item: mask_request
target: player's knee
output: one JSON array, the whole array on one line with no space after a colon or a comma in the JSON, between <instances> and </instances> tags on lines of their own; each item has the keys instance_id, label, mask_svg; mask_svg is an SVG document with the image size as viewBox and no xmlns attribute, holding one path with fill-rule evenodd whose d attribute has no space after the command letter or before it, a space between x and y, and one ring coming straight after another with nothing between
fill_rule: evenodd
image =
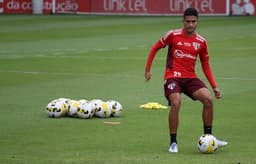
<instances>
[{"instance_id":1,"label":"player's knee","mask_svg":"<svg viewBox=\"0 0 256 164\"><path fill-rule=\"evenodd\" d=\"M171 105L171 109L174 110L179 110L180 106L180 101L178 100L172 100Z\"/></svg>"},{"instance_id":2,"label":"player's knee","mask_svg":"<svg viewBox=\"0 0 256 164\"><path fill-rule=\"evenodd\" d=\"M174 111L178 111L180 107L181 101L181 99L180 94L173 94L169 96L169 101L171 104L171 110Z\"/></svg>"},{"instance_id":3,"label":"player's knee","mask_svg":"<svg viewBox=\"0 0 256 164\"><path fill-rule=\"evenodd\" d=\"M209 96L205 97L202 101L203 105L206 107L211 108L213 105L213 100L212 96Z\"/></svg>"}]
</instances>

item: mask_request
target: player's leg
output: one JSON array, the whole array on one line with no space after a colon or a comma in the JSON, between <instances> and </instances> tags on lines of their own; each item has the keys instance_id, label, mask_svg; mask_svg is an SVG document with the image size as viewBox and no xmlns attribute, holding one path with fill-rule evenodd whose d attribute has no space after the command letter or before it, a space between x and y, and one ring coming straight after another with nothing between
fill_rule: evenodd
<instances>
[{"instance_id":1,"label":"player's leg","mask_svg":"<svg viewBox=\"0 0 256 164\"><path fill-rule=\"evenodd\" d=\"M169 100L171 103L171 105L169 113L169 123L170 141L170 146L169 151L172 152L176 153L178 152L177 139L177 133L179 122L179 114L181 102L181 93L173 93L169 96Z\"/></svg>"},{"instance_id":2,"label":"player's leg","mask_svg":"<svg viewBox=\"0 0 256 164\"><path fill-rule=\"evenodd\" d=\"M181 102L181 94L179 93L174 93L169 96L169 99L171 103L169 114L169 130L170 134L177 133L178 126L179 120L179 113Z\"/></svg>"},{"instance_id":3,"label":"player's leg","mask_svg":"<svg viewBox=\"0 0 256 164\"><path fill-rule=\"evenodd\" d=\"M169 127L170 141L170 145L169 152L173 152L177 153L178 151L177 140L176 135L177 137L177 132L179 120L179 113L181 102L181 90L178 79L168 79L167 81L166 79L164 86L165 96L169 103L170 107L169 115L168 116Z\"/></svg>"},{"instance_id":4,"label":"player's leg","mask_svg":"<svg viewBox=\"0 0 256 164\"><path fill-rule=\"evenodd\" d=\"M204 126L204 133L209 134L213 133L212 132L212 126L214 113L213 110L213 99L210 92L207 88L201 88L199 89L193 93L193 97L201 102L203 105L202 117Z\"/></svg>"},{"instance_id":5,"label":"player's leg","mask_svg":"<svg viewBox=\"0 0 256 164\"><path fill-rule=\"evenodd\" d=\"M213 99L210 92L207 88L201 88L199 89L193 93L193 97L201 102L203 105L202 117L204 126L204 133L207 134L212 134L212 130L213 116L214 115L213 108ZM218 146L226 146L228 143L225 141L224 141L217 139L217 142Z\"/></svg>"},{"instance_id":6,"label":"player's leg","mask_svg":"<svg viewBox=\"0 0 256 164\"><path fill-rule=\"evenodd\" d=\"M191 78L193 79L188 79L184 80L184 85L186 86L183 90L184 93L194 100L199 100L203 105L202 117L204 126L204 132L210 134L212 133L213 112L213 99L210 92L204 83L200 79L196 78Z\"/></svg>"}]
</instances>

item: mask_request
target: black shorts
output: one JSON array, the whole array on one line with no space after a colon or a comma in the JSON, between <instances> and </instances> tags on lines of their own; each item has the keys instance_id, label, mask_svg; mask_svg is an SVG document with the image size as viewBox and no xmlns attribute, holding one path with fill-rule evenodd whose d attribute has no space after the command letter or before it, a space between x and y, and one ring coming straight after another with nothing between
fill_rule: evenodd
<instances>
[{"instance_id":1,"label":"black shorts","mask_svg":"<svg viewBox=\"0 0 256 164\"><path fill-rule=\"evenodd\" d=\"M193 93L198 90L202 88L207 88L207 87L200 79L196 78L172 78L165 80L164 84L164 88L165 96L169 103L170 106L171 102L169 102L169 95L173 93L183 93L189 97L193 100L195 100L195 98L193 98Z\"/></svg>"}]
</instances>

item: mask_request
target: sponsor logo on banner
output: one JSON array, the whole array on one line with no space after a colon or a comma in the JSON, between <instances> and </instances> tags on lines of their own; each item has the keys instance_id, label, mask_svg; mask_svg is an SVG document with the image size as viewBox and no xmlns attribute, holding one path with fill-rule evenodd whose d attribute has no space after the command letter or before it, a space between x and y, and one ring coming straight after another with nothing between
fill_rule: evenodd
<instances>
[{"instance_id":1,"label":"sponsor logo on banner","mask_svg":"<svg viewBox=\"0 0 256 164\"><path fill-rule=\"evenodd\" d=\"M128 12L126 11L132 12L136 12L140 11L144 12L147 11L146 4L146 0L103 0L103 9L106 11L111 11Z\"/></svg>"},{"instance_id":2,"label":"sponsor logo on banner","mask_svg":"<svg viewBox=\"0 0 256 164\"><path fill-rule=\"evenodd\" d=\"M77 0L56 0L56 4L55 7L56 13L76 13L78 9L79 4L78 6ZM44 13L51 13L53 7L52 4L53 6L52 0L44 0Z\"/></svg>"},{"instance_id":3,"label":"sponsor logo on banner","mask_svg":"<svg viewBox=\"0 0 256 164\"><path fill-rule=\"evenodd\" d=\"M78 4L77 4L76 0L60 0L56 2L56 12L62 13L69 12L77 12L78 8Z\"/></svg>"},{"instance_id":4,"label":"sponsor logo on banner","mask_svg":"<svg viewBox=\"0 0 256 164\"><path fill-rule=\"evenodd\" d=\"M199 11L200 15L227 15L231 14L236 15L252 15L256 16L256 0L240 0L242 1L234 0L158 0L160 1L154 0L55 0L55 9L56 13L72 13L113 14L121 14L125 15L129 14L134 15L182 15L184 11L187 7L195 7ZM0 0L0 13L14 14L32 14L33 0ZM43 0L43 13L48 14L52 12L53 6L53 0Z\"/></svg>"},{"instance_id":5,"label":"sponsor logo on banner","mask_svg":"<svg viewBox=\"0 0 256 164\"><path fill-rule=\"evenodd\" d=\"M227 9L227 5L229 0L176 0L163 0L159 1L153 0L76 0L79 5L79 13L100 13L105 14L103 13L109 14L107 13L114 14L137 14L142 15L140 14L147 15L182 15L184 11L187 7L195 7L200 13L200 15L228 15Z\"/></svg>"},{"instance_id":6,"label":"sponsor logo on banner","mask_svg":"<svg viewBox=\"0 0 256 164\"><path fill-rule=\"evenodd\" d=\"M32 13L32 1L30 0L4 0L0 1L1 4L2 2L2 8L1 6L2 13L15 13L20 14L18 13L23 14Z\"/></svg>"},{"instance_id":7,"label":"sponsor logo on banner","mask_svg":"<svg viewBox=\"0 0 256 164\"><path fill-rule=\"evenodd\" d=\"M183 11L188 7L192 7L196 8L199 12L208 12L213 13L214 11L213 4L213 0L178 0L180 1L174 0L170 0L169 3L169 7L171 12L178 12Z\"/></svg>"},{"instance_id":8,"label":"sponsor logo on banner","mask_svg":"<svg viewBox=\"0 0 256 164\"><path fill-rule=\"evenodd\" d=\"M14 14L31 14L33 5L32 0L0 0L0 13ZM78 4L76 1L78 0L56 0L56 12L59 13L72 13L77 12L78 8ZM43 9L44 13L51 13L52 7L52 0L44 0L43 5Z\"/></svg>"},{"instance_id":9,"label":"sponsor logo on banner","mask_svg":"<svg viewBox=\"0 0 256 164\"><path fill-rule=\"evenodd\" d=\"M230 14L233 15L245 15L249 16L250 15L254 15L255 17L256 13L256 0L246 0L242 1L234 0L230 0Z\"/></svg>"}]
</instances>

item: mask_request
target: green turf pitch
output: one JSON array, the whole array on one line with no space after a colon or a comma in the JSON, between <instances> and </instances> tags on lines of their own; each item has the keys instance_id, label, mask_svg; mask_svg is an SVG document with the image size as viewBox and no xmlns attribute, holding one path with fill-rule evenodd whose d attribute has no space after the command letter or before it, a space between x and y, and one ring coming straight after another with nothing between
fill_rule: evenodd
<instances>
[{"instance_id":1,"label":"green turf pitch","mask_svg":"<svg viewBox=\"0 0 256 164\"><path fill-rule=\"evenodd\" d=\"M153 78L148 84L144 80L144 67L149 50L152 44L170 29L181 27L181 17L175 17L82 16L59 15L55 16L1 15L0 20L0 153L0 163L17 163L36 164L55 163L132 164L185 164L189 163L198 164L256 164L256 133L255 129L256 121L255 99L256 87L256 57L255 53L256 49L256 17L202 17L198 30L208 41L211 63L216 79L223 93L223 99L215 101L215 107L214 134L218 137L229 141L228 147L220 149L213 155L203 155L199 153L196 146L197 140L202 133L201 112L201 104L184 97L180 115L179 140L179 154L168 154L169 139L167 121L168 110L153 111L139 109L139 105L151 101L155 101L166 105L166 101L163 96L162 79L165 65L166 49L160 51L156 57L152 69ZM52 119L47 118L44 108L50 100L60 97L66 97L74 99L88 99L99 98L103 100L116 99L123 105L124 111L120 118L84 120L71 118ZM103 121L121 121L120 125L105 125ZM201 78L205 80L199 65L196 69Z\"/></svg>"}]
</instances>

